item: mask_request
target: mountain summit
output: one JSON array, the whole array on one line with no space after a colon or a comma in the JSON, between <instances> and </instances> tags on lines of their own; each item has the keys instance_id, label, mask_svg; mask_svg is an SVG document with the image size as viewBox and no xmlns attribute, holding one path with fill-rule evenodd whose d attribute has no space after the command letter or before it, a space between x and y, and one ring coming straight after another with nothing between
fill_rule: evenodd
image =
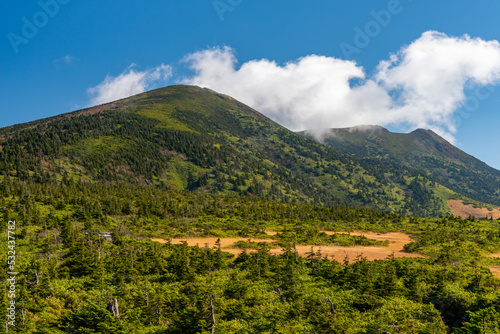
<instances>
[{"instance_id":1,"label":"mountain summit","mask_svg":"<svg viewBox=\"0 0 500 334\"><path fill-rule=\"evenodd\" d=\"M375 126L359 126L351 128L331 129L323 131L323 143L335 150L357 158L368 159L396 164L413 169L429 178L458 193L475 200L500 206L500 172L454 146L431 130L418 129L408 134L398 133L393 133L381 127ZM301 134L313 139L310 133L306 131Z\"/></svg>"},{"instance_id":2,"label":"mountain summit","mask_svg":"<svg viewBox=\"0 0 500 334\"><path fill-rule=\"evenodd\" d=\"M230 97L210 90L191 86L172 86L151 91L111 103L25 124L0 129L0 172L4 178L12 178L27 182L95 182L111 184L124 183L178 190L250 196L283 201L362 207L389 212L417 215L438 215L450 212L442 194L457 195L441 185L448 184L459 194L475 195L482 189L488 192L492 185L474 186L462 173L470 158L450 145L433 139L434 135L417 132L409 135L396 135L377 127L342 130L332 130L332 137L326 141L332 148L314 142L284 128L253 109ZM416 170L412 164L422 156L428 165L432 163L443 165L441 173L430 173L425 169ZM483 193L472 198L487 199L489 203L494 203L494 193L489 197ZM466 193L462 192L460 185L465 182L470 185ZM446 172L458 184L446 183ZM435 150L429 153L430 143L434 143ZM358 157L377 157L368 161ZM401 143L404 138L406 146Z\"/></svg>"}]
</instances>

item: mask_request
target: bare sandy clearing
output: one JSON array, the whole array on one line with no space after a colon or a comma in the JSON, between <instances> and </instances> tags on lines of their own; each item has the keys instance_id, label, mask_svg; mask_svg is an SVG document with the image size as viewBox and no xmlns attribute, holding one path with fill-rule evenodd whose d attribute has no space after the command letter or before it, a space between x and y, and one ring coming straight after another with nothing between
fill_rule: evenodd
<instances>
[{"instance_id":1,"label":"bare sandy clearing","mask_svg":"<svg viewBox=\"0 0 500 334\"><path fill-rule=\"evenodd\" d=\"M491 267L487 267L489 268L491 272L495 277L500 279L500 267L497 267L493 266ZM486 257L495 258L500 258L500 253L494 253L490 254L484 256Z\"/></svg>"},{"instance_id":2,"label":"bare sandy clearing","mask_svg":"<svg viewBox=\"0 0 500 334\"><path fill-rule=\"evenodd\" d=\"M500 219L500 209L497 208L491 211L486 208L476 208L471 204L466 205L460 200L448 200L448 204L453 215L460 217L465 219L471 216L475 218L488 218L493 217L493 219Z\"/></svg>"},{"instance_id":3,"label":"bare sandy clearing","mask_svg":"<svg viewBox=\"0 0 500 334\"><path fill-rule=\"evenodd\" d=\"M396 257L425 257L419 254L409 253L404 251L403 246L412 241L409 235L395 232L382 234L373 232L361 232L358 231L349 233L352 235L363 235L371 239L390 242L388 247L362 246L347 247L335 246L313 246L314 251L321 250L322 255L331 259L333 258L338 261L343 261L347 255L350 262L355 261L358 256L361 255L369 260L382 260L393 254ZM214 247L218 238L180 238L170 240L174 244L179 244L186 240L189 246L210 247ZM222 247L230 246L239 241L247 241L249 238L220 238ZM304 256L311 251L311 245L298 245L296 247L300 256ZM240 249L225 248L224 251L237 255L244 251ZM255 242L271 242L276 241L271 239L250 239ZM283 249L271 249L270 254L280 254ZM150 240L162 243L168 242L163 239L154 238ZM328 234L342 233L347 234L349 232L336 232L324 231ZM277 233L270 230L267 234L274 235Z\"/></svg>"},{"instance_id":4,"label":"bare sandy clearing","mask_svg":"<svg viewBox=\"0 0 500 334\"><path fill-rule=\"evenodd\" d=\"M489 268L491 272L495 277L500 278L500 268L498 267L489 267Z\"/></svg>"},{"instance_id":5,"label":"bare sandy clearing","mask_svg":"<svg viewBox=\"0 0 500 334\"><path fill-rule=\"evenodd\" d=\"M358 256L362 256L371 261L376 260L381 260L385 259L393 254L395 258L404 257L421 258L425 256L418 254L405 252L403 249L391 249L391 247L373 247L361 246L351 247L329 246L313 246L314 251L321 251L322 256L326 256L330 259L334 259L338 261L342 261L347 257L350 262L354 262ZM298 245L296 248L300 256L305 256L311 252L311 245ZM278 249L271 249L270 254L280 254L282 250Z\"/></svg>"},{"instance_id":6,"label":"bare sandy clearing","mask_svg":"<svg viewBox=\"0 0 500 334\"><path fill-rule=\"evenodd\" d=\"M340 232L324 231L325 233L330 235L337 234L349 234L359 236L364 236L370 239L381 241L389 241L389 248L398 249L402 249L404 245L409 243L413 241L408 234L397 232L382 233L372 232L357 231L349 232Z\"/></svg>"},{"instance_id":7,"label":"bare sandy clearing","mask_svg":"<svg viewBox=\"0 0 500 334\"><path fill-rule=\"evenodd\" d=\"M209 237L207 238L176 238L171 240L171 244L180 244L185 241L187 242L189 246L194 246L198 245L200 247L214 247L216 242L219 238L213 237ZM270 243L276 241L271 239L263 239L241 238L220 238L221 243L222 247L230 246L239 241L247 241L250 239L254 242L266 242ZM166 243L167 241L163 239L158 239L154 238L150 240L162 243Z\"/></svg>"},{"instance_id":8,"label":"bare sandy clearing","mask_svg":"<svg viewBox=\"0 0 500 334\"><path fill-rule=\"evenodd\" d=\"M176 238L171 240L171 244L180 244L187 241L188 246L195 246L212 248L216 246L217 238L212 237L208 238ZM249 238L220 238L221 246L224 251L237 255L238 255L244 251L241 249L224 248L228 246L233 246L236 242L241 241L248 241ZM266 242L270 243L276 241L271 239L250 239L254 242ZM150 239L156 242L163 243L167 243L168 241L163 239L155 238Z\"/></svg>"},{"instance_id":9,"label":"bare sandy clearing","mask_svg":"<svg viewBox=\"0 0 500 334\"><path fill-rule=\"evenodd\" d=\"M321 249L321 253L338 261L342 261L347 255L351 262L355 260L357 256L361 255L369 260L382 260L393 254L395 258L404 257L409 257L413 258L417 257L421 258L426 256L418 254L405 252L403 246L413 241L408 234L396 232L385 233L367 232L356 231L349 234L353 235L357 235L380 241L389 241L389 247L361 246L350 247L328 246L314 246L315 251ZM296 246L299 254L310 252L311 246ZM324 231L328 234L341 233L347 233L345 232L332 232Z\"/></svg>"}]
</instances>

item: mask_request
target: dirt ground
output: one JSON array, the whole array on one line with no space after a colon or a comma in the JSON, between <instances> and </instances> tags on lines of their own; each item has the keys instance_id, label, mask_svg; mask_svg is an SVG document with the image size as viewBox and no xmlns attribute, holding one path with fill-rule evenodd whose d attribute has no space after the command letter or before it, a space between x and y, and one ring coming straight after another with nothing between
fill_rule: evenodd
<instances>
[{"instance_id":1,"label":"dirt ground","mask_svg":"<svg viewBox=\"0 0 500 334\"><path fill-rule=\"evenodd\" d=\"M497 267L493 266L489 268L492 274L496 277L500 279L500 267ZM500 258L500 253L495 253L491 254L485 255L487 257L496 258Z\"/></svg>"},{"instance_id":2,"label":"dirt ground","mask_svg":"<svg viewBox=\"0 0 500 334\"><path fill-rule=\"evenodd\" d=\"M193 246L206 247L210 248L215 247L215 244L218 238L214 238L210 237L211 238L184 238L172 239L171 242L173 244L180 244L185 240L189 246ZM239 241L246 241L250 238L220 238L221 244L223 250L234 254L238 254L243 251L239 249L224 248L230 246ZM257 242L268 242L270 243L276 241L271 239L251 239L252 241ZM151 240L156 242L165 243L168 242L163 239L153 238Z\"/></svg>"},{"instance_id":3,"label":"dirt ground","mask_svg":"<svg viewBox=\"0 0 500 334\"><path fill-rule=\"evenodd\" d=\"M491 211L486 208L475 208L472 204L466 205L460 200L448 200L448 204L451 210L451 213L454 215L465 219L471 216L477 219L482 218L490 218L491 216L495 219L500 219L500 209L497 208Z\"/></svg>"},{"instance_id":4,"label":"dirt ground","mask_svg":"<svg viewBox=\"0 0 500 334\"><path fill-rule=\"evenodd\" d=\"M392 254L396 257L423 257L422 255L404 252L403 246L412 241L408 234L392 232L383 234L371 232L351 232L350 235L363 235L371 239L382 241L389 241L389 247L369 246L356 246L352 247L330 246L313 246L314 251L321 250L322 255L338 261L343 261L347 255L350 262L355 261L357 256L361 255L369 260L381 260L386 258ZM179 244L183 241L187 242L189 246L210 247L214 247L217 238L181 238L172 240L172 244ZM236 255L240 254L244 250L232 248L224 248L232 245L238 241L247 241L249 238L221 238L221 244L224 250ZM296 247L300 256L304 256L311 251L311 245L299 245ZM271 242L276 241L271 239L252 239L252 241L259 242ZM271 249L270 254L278 254L283 251L280 249ZM153 237L152 241L163 243L168 241ZM277 232L270 231L266 234L275 235ZM334 234L335 232L325 232L328 234ZM347 232L337 232L341 233Z\"/></svg>"},{"instance_id":5,"label":"dirt ground","mask_svg":"<svg viewBox=\"0 0 500 334\"><path fill-rule=\"evenodd\" d=\"M489 268L491 272L495 277L500 278L500 268L498 267L489 267Z\"/></svg>"},{"instance_id":6,"label":"dirt ground","mask_svg":"<svg viewBox=\"0 0 500 334\"><path fill-rule=\"evenodd\" d=\"M448 204L450 208L453 215L458 216L465 219L471 216L477 219L482 218L488 218L493 217L493 219L500 219L500 209L497 208L491 211L486 208L475 208L472 204L466 205L460 200L448 200ZM490 267L491 272L495 277L500 278L500 267ZM485 256L490 257L500 258L500 253L491 254Z\"/></svg>"}]
</instances>

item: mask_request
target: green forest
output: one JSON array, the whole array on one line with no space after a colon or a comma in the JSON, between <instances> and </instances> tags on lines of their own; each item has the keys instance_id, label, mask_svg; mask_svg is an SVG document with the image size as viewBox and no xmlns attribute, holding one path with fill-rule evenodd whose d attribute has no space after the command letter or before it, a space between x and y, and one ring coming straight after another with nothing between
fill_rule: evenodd
<instances>
[{"instance_id":1,"label":"green forest","mask_svg":"<svg viewBox=\"0 0 500 334\"><path fill-rule=\"evenodd\" d=\"M463 172L453 187L443 184L441 176L386 159L370 159L350 156L287 130L234 99L199 87L174 86L156 90L106 105L25 124L0 129L0 221L4 235L0 247L4 270L0 271L3 287L0 302L6 318L1 328L8 333L95 333L216 334L237 333L336 333L340 334L425 333L500 333L500 279L492 273L500 266L500 220L461 218L451 215L447 199L464 199L478 205L492 204L499 194L493 181L485 191L474 180L479 175L489 175L489 170ZM342 247L389 248L390 242L382 237L389 232L403 233L410 238L399 255L389 253L385 258L372 260L364 256L334 258L323 251L330 246ZM214 246L173 241L210 238L217 240ZM439 162L440 173L454 173L458 165ZM238 239L231 250L221 244L228 238ZM377 234L377 239L358 234L359 230ZM311 250L300 253L301 246Z\"/></svg>"},{"instance_id":2,"label":"green forest","mask_svg":"<svg viewBox=\"0 0 500 334\"><path fill-rule=\"evenodd\" d=\"M3 231L15 221L16 282L16 327L8 327L9 333L381 333L500 333L500 282L487 267L500 264L500 260L483 256L500 250L500 222L449 217L432 218L406 217L364 209L286 203L236 195L218 195L164 190L134 185L101 185L78 181L34 183L6 177L0 184L2 194L12 194L1 199ZM301 243L320 245L329 243L321 235L320 230L333 231L367 230L380 232L397 231L412 233L414 241L406 246L408 252L424 254L426 258L395 258L391 256L379 261L369 261L363 257L338 261L326 258L317 246L305 257L296 256L295 245ZM161 244L150 241L151 237L170 238L176 236L261 237L264 230L274 230L281 233L281 255L271 255L266 244L251 244L238 256L227 253L220 247L189 247L185 244ZM9 306L9 288L5 283L1 303L4 310ZM112 232L112 241L108 241L98 234L103 231ZM1 243L3 257L7 256L8 244L6 240ZM2 271L2 281L7 282L7 271Z\"/></svg>"}]
</instances>

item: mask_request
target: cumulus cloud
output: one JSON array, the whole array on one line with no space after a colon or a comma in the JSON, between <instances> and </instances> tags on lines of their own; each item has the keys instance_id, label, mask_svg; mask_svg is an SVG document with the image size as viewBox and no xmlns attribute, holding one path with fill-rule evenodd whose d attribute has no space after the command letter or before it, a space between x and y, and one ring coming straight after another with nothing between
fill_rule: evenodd
<instances>
[{"instance_id":1,"label":"cumulus cloud","mask_svg":"<svg viewBox=\"0 0 500 334\"><path fill-rule=\"evenodd\" d=\"M356 95L363 94L369 94L380 95L372 91L381 89L376 85L367 85L355 88L350 87L351 79L365 79L364 70L353 62L323 56L311 55L280 66L276 62L267 60L255 60L243 64L237 69L237 60L232 49L227 48L214 48L189 55L185 59L196 73L194 77L187 79L184 83L208 87L214 90L230 95L255 108L281 124L293 130L330 126L341 119L343 123L355 123L361 120L360 113L365 106L363 101L356 99Z\"/></svg>"},{"instance_id":2,"label":"cumulus cloud","mask_svg":"<svg viewBox=\"0 0 500 334\"><path fill-rule=\"evenodd\" d=\"M473 39L466 35L458 38L449 37L444 34L432 31L425 33L417 40L386 61L380 62L376 76L377 82L389 92L397 92L391 111L399 115L404 116L402 120L412 125L423 127L437 127L437 130L449 136L457 131L451 119L456 110L462 106L466 98L465 91L473 87L489 85L497 83L500 78L500 44L496 41L485 41L478 38Z\"/></svg>"},{"instance_id":3,"label":"cumulus cloud","mask_svg":"<svg viewBox=\"0 0 500 334\"><path fill-rule=\"evenodd\" d=\"M115 77L108 75L101 83L94 87L88 89L88 94L91 98L90 105L97 105L117 100L141 93L149 89L154 85L158 83L167 81L172 75L172 70L171 66L162 64L159 66L149 70L141 71L134 70L135 64L132 64L131 66L119 75Z\"/></svg>"},{"instance_id":4,"label":"cumulus cloud","mask_svg":"<svg viewBox=\"0 0 500 334\"><path fill-rule=\"evenodd\" d=\"M191 54L184 58L194 72L194 76L185 79L184 83L202 86L230 95L255 108L279 123L293 130L318 129L333 127L345 127L363 124L396 125L410 129L417 127L431 128L452 142L456 129L452 119L455 112L465 102L467 89L498 83L500 76L500 44L496 41L486 41L468 36L452 37L430 30L409 45L405 46L387 60L381 61L373 74L368 76L365 70L354 62L323 56L311 55L283 64L264 59L250 61L239 65L233 49L227 47L209 49Z\"/></svg>"}]
</instances>

